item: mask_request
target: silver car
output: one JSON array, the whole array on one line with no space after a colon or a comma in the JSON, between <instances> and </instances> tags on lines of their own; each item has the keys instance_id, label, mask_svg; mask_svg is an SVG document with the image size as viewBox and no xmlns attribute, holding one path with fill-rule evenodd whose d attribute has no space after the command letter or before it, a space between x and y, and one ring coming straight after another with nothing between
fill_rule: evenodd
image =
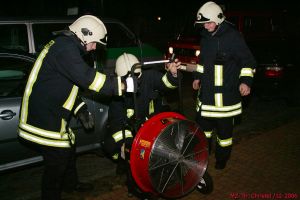
<instances>
[{"instance_id":1,"label":"silver car","mask_svg":"<svg viewBox=\"0 0 300 200\"><path fill-rule=\"evenodd\" d=\"M20 143L17 136L17 130L21 100L27 77L34 62L34 58L48 41L53 38L52 32L63 29L73 21L72 19L23 19L19 20L13 19L1 19L0 22L0 131L0 172L6 170L42 161L42 157ZM103 19L109 34L109 38L106 52L99 52L93 55L93 59L87 58L87 62L96 69L107 74L113 73L116 59L118 56L125 52L134 54L142 61L162 59L163 55L160 51L151 45L142 43L127 26L118 20L112 19ZM95 122L95 128L93 131L86 133L79 122L73 119L70 125L77 134L77 151L82 152L99 148L107 131L106 124L108 107L106 103L110 100L106 97L97 95L94 93L87 93L82 95L88 106L89 111L94 115ZM17 53L16 51L28 52L26 54Z\"/></svg>"},{"instance_id":2,"label":"silver car","mask_svg":"<svg viewBox=\"0 0 300 200\"><path fill-rule=\"evenodd\" d=\"M24 89L29 74L35 60L34 56L13 52L0 53L0 131L0 171L6 170L38 162L42 160L42 157L19 141L17 132L19 120L19 112ZM76 132L77 142L77 152L83 152L96 149L100 147L104 136L107 131L106 127L108 106L99 102L105 102L105 98L100 96L95 93L86 93L88 94L83 94L85 103L87 103L89 111L92 113L95 120L95 127L92 131L86 132L81 125L76 119L72 119L71 124L72 129Z\"/></svg>"}]
</instances>

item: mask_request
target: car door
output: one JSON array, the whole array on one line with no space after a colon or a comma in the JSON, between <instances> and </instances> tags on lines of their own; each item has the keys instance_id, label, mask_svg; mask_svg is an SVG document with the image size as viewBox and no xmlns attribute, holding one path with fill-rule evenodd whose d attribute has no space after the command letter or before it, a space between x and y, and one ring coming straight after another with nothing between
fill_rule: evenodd
<instances>
[{"instance_id":1,"label":"car door","mask_svg":"<svg viewBox=\"0 0 300 200\"><path fill-rule=\"evenodd\" d=\"M20 109L21 101L27 78L34 61L34 58L28 56L20 55L12 53L0 53L0 153L0 171L28 164L28 163L35 162L41 159L35 152L21 144L18 139L17 130L18 125L19 121L19 113Z\"/></svg>"},{"instance_id":2,"label":"car door","mask_svg":"<svg viewBox=\"0 0 300 200\"><path fill-rule=\"evenodd\" d=\"M18 133L19 115L21 102L28 76L35 60L33 56L27 56L15 53L0 53L0 153L0 171L2 171L38 162L43 158L30 148L27 143L20 141L18 137ZM87 105L95 120L95 128L90 131L85 131L79 121L75 118L73 118L70 125L76 134L77 146L77 152L83 152L101 147L100 143L103 139L106 132L106 125L108 109L107 105L103 104L105 97L87 91L80 94Z\"/></svg>"}]
</instances>

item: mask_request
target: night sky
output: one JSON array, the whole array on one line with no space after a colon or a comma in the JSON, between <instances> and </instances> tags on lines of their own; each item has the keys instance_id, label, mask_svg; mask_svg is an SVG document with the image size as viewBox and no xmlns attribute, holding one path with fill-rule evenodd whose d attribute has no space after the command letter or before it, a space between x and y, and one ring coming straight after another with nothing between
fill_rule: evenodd
<instances>
[{"instance_id":1,"label":"night sky","mask_svg":"<svg viewBox=\"0 0 300 200\"><path fill-rule=\"evenodd\" d=\"M99 16L121 18L127 18L131 16L138 15L146 17L150 17L154 15L168 16L175 16L173 15L181 16L190 13L195 13L202 4L207 1L199 0L121 0L25 0L13 0L5 2L4 6L0 6L0 16L63 16L67 14L67 8L74 7L79 7L79 14L88 13L92 13ZM283 2L267 0L216 0L216 2L225 5L226 8L230 10L238 9L249 10L269 10L296 9L296 1L286 0Z\"/></svg>"}]
</instances>

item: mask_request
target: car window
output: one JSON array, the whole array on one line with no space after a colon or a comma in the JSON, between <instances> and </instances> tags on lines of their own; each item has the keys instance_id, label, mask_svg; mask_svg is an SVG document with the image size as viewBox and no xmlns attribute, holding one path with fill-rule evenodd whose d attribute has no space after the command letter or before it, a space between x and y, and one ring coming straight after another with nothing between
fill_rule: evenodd
<instances>
[{"instance_id":1,"label":"car window","mask_svg":"<svg viewBox=\"0 0 300 200\"><path fill-rule=\"evenodd\" d=\"M108 33L108 48L116 48L127 47L136 46L134 39L134 38L131 33L130 33L124 28L118 24L116 23L105 23ZM67 28L69 24L70 23L54 23L52 24L33 24L32 26L35 43L35 46L36 52L40 52L45 44L46 44L55 37L52 34L53 31L62 30Z\"/></svg>"},{"instance_id":2,"label":"car window","mask_svg":"<svg viewBox=\"0 0 300 200\"><path fill-rule=\"evenodd\" d=\"M32 62L31 62L21 59L9 57L0 57L0 98L9 97L21 97L23 93L28 75L30 70L32 66Z\"/></svg>"},{"instance_id":3,"label":"car window","mask_svg":"<svg viewBox=\"0 0 300 200\"><path fill-rule=\"evenodd\" d=\"M20 50L23 51L28 52L29 50L28 42L27 29L25 24L4 24L0 26L0 47L4 49Z\"/></svg>"},{"instance_id":4,"label":"car window","mask_svg":"<svg viewBox=\"0 0 300 200\"><path fill-rule=\"evenodd\" d=\"M52 33L53 31L57 31L65 29L68 27L69 23L46 23L44 24L33 24L32 26L35 43L35 48L36 52L40 52L43 48L45 44L47 44L50 40L54 38L53 34Z\"/></svg>"}]
</instances>

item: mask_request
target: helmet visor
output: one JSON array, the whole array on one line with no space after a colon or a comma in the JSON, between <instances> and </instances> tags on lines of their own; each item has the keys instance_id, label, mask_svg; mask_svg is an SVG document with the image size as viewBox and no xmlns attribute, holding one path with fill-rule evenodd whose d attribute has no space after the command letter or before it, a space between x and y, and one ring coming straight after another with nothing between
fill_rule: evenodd
<instances>
[{"instance_id":1,"label":"helmet visor","mask_svg":"<svg viewBox=\"0 0 300 200\"><path fill-rule=\"evenodd\" d=\"M200 13L197 17L197 18L195 22L196 23L202 23L211 22L211 20L205 17Z\"/></svg>"},{"instance_id":2,"label":"helmet visor","mask_svg":"<svg viewBox=\"0 0 300 200\"><path fill-rule=\"evenodd\" d=\"M107 33L104 38L100 39L100 41L97 41L100 43L106 46L107 44Z\"/></svg>"}]
</instances>

